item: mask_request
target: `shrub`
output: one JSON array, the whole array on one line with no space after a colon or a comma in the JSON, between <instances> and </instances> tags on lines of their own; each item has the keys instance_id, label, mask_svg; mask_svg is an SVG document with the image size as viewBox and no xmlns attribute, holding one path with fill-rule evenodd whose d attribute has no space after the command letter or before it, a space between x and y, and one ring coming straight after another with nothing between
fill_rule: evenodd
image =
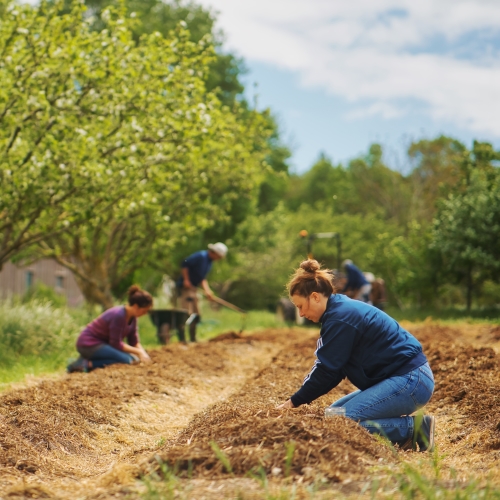
<instances>
[{"instance_id":1,"label":"shrub","mask_svg":"<svg viewBox=\"0 0 500 500\"><path fill-rule=\"evenodd\" d=\"M65 359L69 351L73 349L74 342L82 326L65 308L56 308L48 301L34 300L28 303L19 303L8 301L0 303L0 361L3 365L12 366L17 360L19 356L36 356L59 355Z\"/></svg>"}]
</instances>

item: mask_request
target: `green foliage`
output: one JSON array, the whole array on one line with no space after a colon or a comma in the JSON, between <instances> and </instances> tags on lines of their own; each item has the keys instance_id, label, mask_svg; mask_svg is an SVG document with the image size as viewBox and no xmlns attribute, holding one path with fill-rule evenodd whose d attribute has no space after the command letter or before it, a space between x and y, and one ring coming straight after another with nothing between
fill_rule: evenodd
<instances>
[{"instance_id":1,"label":"green foliage","mask_svg":"<svg viewBox=\"0 0 500 500\"><path fill-rule=\"evenodd\" d=\"M182 258L213 240L224 240L231 246L228 260L215 266L211 276L217 291L246 309L274 308L290 273L306 252L298 231L340 233L343 253L339 256L334 241L315 240L313 254L328 266L336 269L340 258L351 258L359 267L385 279L390 299L400 307L461 304L463 299L458 285L466 285L466 303L470 309L474 291L479 305L496 306L498 294L495 287L500 276L500 256L496 244L500 228L498 154L489 143L474 142L471 152L457 140L444 136L411 144L408 155L414 169L405 176L385 166L381 145L372 144L366 153L344 165L335 165L324 155L303 175L288 176L289 150L280 140L277 126L269 111L261 113L251 109L241 97L242 61L222 51L223 35L214 29L215 13L194 3L128 0L87 0L87 7L79 2L42 2L35 7L0 0L0 265L12 258L50 256L72 271L88 303L109 307L136 278L151 287L157 286L164 272L176 276Z\"/></svg>"},{"instance_id":2,"label":"green foliage","mask_svg":"<svg viewBox=\"0 0 500 500\"><path fill-rule=\"evenodd\" d=\"M498 247L498 236L500 232L500 175L498 171L486 168L488 164L477 164L475 168L470 169L465 186L461 187L459 191L452 194L445 200L441 202L439 212L434 223L432 247L440 253L444 269L451 278L452 282L465 282L468 290L467 302L468 310L471 306L472 290L487 277L498 276L500 269L500 251Z\"/></svg>"},{"instance_id":3,"label":"green foliage","mask_svg":"<svg viewBox=\"0 0 500 500\"><path fill-rule=\"evenodd\" d=\"M314 208L304 204L295 212L290 212L282 205L272 212L250 217L240 225L237 233L231 243L233 248L227 261L218 266L219 270L213 273L211 280L218 283L220 290L225 290L227 299L247 309L274 309L278 298L286 293L285 286L291 273L307 255L307 250L304 240L299 237L299 231L305 229L309 232L340 232L342 241L342 254L338 255L336 241L331 239L315 240L313 247L313 255L326 266L333 269L338 268L339 259L350 258L363 269L383 276L396 293L410 286L407 281L414 277L405 275L409 256L403 252L398 263L394 263L394 273L388 276L383 275L391 263L395 253L388 245L401 235L401 231L396 224L386 222L375 217L365 217L361 215L337 214L333 207L319 204Z\"/></svg>"},{"instance_id":4,"label":"green foliage","mask_svg":"<svg viewBox=\"0 0 500 500\"><path fill-rule=\"evenodd\" d=\"M346 209L345 201L353 198L354 187L350 184L347 171L340 165L336 167L332 164L330 159L323 154L321 154L317 162L304 175L293 177L291 181L291 188L287 197L287 204L293 210L297 210L303 203L314 207L318 202L333 206L339 207L340 213Z\"/></svg>"},{"instance_id":5,"label":"green foliage","mask_svg":"<svg viewBox=\"0 0 500 500\"><path fill-rule=\"evenodd\" d=\"M287 162L291 155L291 151L280 140L277 126L273 118L269 116L270 126L274 131L269 140L269 153L266 158L266 162L269 167L265 177L259 188L258 200L257 204L259 212L268 212L276 208L285 196L289 186L289 166Z\"/></svg>"},{"instance_id":6,"label":"green foliage","mask_svg":"<svg viewBox=\"0 0 500 500\"><path fill-rule=\"evenodd\" d=\"M48 354L58 354L64 361L69 349L73 350L76 337L83 325L64 308L56 308L49 302L35 300L28 303L17 303L10 301L0 302L0 361L2 365L12 367L20 357L41 357Z\"/></svg>"},{"instance_id":7,"label":"green foliage","mask_svg":"<svg viewBox=\"0 0 500 500\"><path fill-rule=\"evenodd\" d=\"M328 157L322 155L309 171L299 178L292 179L292 187L288 197L288 206L293 210L297 210L302 203L311 206L323 205L333 207L337 214L359 214L374 216L389 220L396 220L400 223L406 221L409 208L408 183L401 174L387 167L382 161L382 148L377 144L373 144L365 156L352 160L346 168L341 165L334 166Z\"/></svg>"},{"instance_id":8,"label":"green foliage","mask_svg":"<svg viewBox=\"0 0 500 500\"><path fill-rule=\"evenodd\" d=\"M494 307L500 305L500 284L488 279L482 283L479 300L478 299L479 305L486 307Z\"/></svg>"},{"instance_id":9,"label":"green foliage","mask_svg":"<svg viewBox=\"0 0 500 500\"><path fill-rule=\"evenodd\" d=\"M430 222L436 212L438 200L448 195L462 180L464 173L463 169L467 154L466 147L457 140L444 136L431 140L421 140L410 145L407 156L414 162L414 167L409 176L412 194L412 216L420 222L425 221Z\"/></svg>"},{"instance_id":10,"label":"green foliage","mask_svg":"<svg viewBox=\"0 0 500 500\"><path fill-rule=\"evenodd\" d=\"M134 13L138 22L132 26L133 40L139 41L141 36L157 32L169 39L171 31L175 30L180 22L184 23L189 33L190 40L196 44L209 35L212 39L217 50L216 57L208 64L208 70L203 76L207 90L213 91L222 102L231 106L243 92L244 88L239 79L246 70L242 60L229 53L225 53L222 49L223 37L222 33L215 31L214 26L216 17L214 12L192 2L183 2L179 0L173 0L166 2L159 0L126 0L121 2L116 0L86 0L85 2L92 16L92 28L99 31L106 27L106 22L102 14L110 7L123 5L128 15ZM71 9L71 1L65 0L66 9L62 10L68 13Z\"/></svg>"},{"instance_id":11,"label":"green foliage","mask_svg":"<svg viewBox=\"0 0 500 500\"><path fill-rule=\"evenodd\" d=\"M37 301L41 302L48 303L57 308L61 308L66 306L67 301L65 296L56 292L53 288L39 282L34 285L28 289L28 290L23 296L23 302L25 303L33 301Z\"/></svg>"},{"instance_id":12,"label":"green foliage","mask_svg":"<svg viewBox=\"0 0 500 500\"><path fill-rule=\"evenodd\" d=\"M50 19L46 14L46 5L41 4L37 11L28 6L2 2L6 9L0 23L0 124L0 186L0 266L22 249L48 235L56 234L63 230L72 222L81 221L81 216L73 210L68 211L64 204L70 196L77 196L86 193L89 187L85 182L84 173L86 169L84 161L72 165L72 176L66 169L69 157L83 155L81 136L75 129L77 125L68 128L66 121L66 108L73 102L68 94L77 95L73 62L77 57L75 45L71 45L63 52L58 46L64 43L65 33L72 30L74 24L67 18ZM53 146L59 142L65 144L61 151Z\"/></svg>"}]
</instances>

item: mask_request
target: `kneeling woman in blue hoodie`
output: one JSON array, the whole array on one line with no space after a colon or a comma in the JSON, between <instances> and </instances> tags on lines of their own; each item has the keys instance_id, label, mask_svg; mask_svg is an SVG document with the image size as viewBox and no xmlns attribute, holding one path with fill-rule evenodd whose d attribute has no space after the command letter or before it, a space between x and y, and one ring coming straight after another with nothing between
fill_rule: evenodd
<instances>
[{"instance_id":1,"label":"kneeling woman in blue hoodie","mask_svg":"<svg viewBox=\"0 0 500 500\"><path fill-rule=\"evenodd\" d=\"M317 261L312 259L302 262L288 284L289 295L302 316L312 321L321 323L320 337L317 343L316 361L300 389L278 408L293 408L309 403L330 391L346 378L360 389L334 402L332 406L345 408L346 417L356 421L370 432L384 435L393 443L403 448L424 451L432 451L434 444L434 434L435 420L433 416L415 417L410 415L424 406L431 398L434 388L434 378L420 343L393 319L377 308L335 292L330 271L322 268Z\"/></svg>"}]
</instances>

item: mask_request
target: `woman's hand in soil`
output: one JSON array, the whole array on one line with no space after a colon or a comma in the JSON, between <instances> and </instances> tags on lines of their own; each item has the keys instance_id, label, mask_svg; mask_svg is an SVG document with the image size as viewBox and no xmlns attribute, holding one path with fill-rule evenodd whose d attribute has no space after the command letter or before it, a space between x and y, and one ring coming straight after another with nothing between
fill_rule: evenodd
<instances>
[{"instance_id":1,"label":"woman's hand in soil","mask_svg":"<svg viewBox=\"0 0 500 500\"><path fill-rule=\"evenodd\" d=\"M147 353L147 352L143 350L140 354L139 357L141 361L141 362L146 363L151 363L152 361L150 357Z\"/></svg>"},{"instance_id":2,"label":"woman's hand in soil","mask_svg":"<svg viewBox=\"0 0 500 500\"><path fill-rule=\"evenodd\" d=\"M277 405L277 409L290 409L295 408L295 407L292 402L290 398L289 400L288 400L284 403L278 406Z\"/></svg>"}]
</instances>

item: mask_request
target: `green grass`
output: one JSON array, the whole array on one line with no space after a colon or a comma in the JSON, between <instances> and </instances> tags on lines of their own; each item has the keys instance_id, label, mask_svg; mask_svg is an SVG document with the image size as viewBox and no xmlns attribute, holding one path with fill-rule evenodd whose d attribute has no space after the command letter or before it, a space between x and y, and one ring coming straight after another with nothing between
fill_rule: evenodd
<instances>
[{"instance_id":1,"label":"green grass","mask_svg":"<svg viewBox=\"0 0 500 500\"><path fill-rule=\"evenodd\" d=\"M473 309L469 312L464 308L449 308L445 309L427 308L405 308L403 311L395 307L388 307L386 311L389 315L398 321L402 321L421 322L427 320L431 320L449 323L455 323L459 322L472 324L477 323L500 323L500 309L496 308Z\"/></svg>"},{"instance_id":2,"label":"green grass","mask_svg":"<svg viewBox=\"0 0 500 500\"><path fill-rule=\"evenodd\" d=\"M465 482L457 481L452 471L451 480L442 480L441 458L436 450L429 459L429 467L423 462L416 466L405 462L401 463L401 470L392 474L392 478L395 482L394 494L390 496L385 495L385 498L396 500L411 500L415 499L428 500L500 500L500 489L487 483L481 483L472 478ZM428 473L422 472L423 468L429 469ZM376 487L371 491L379 491ZM372 498L379 498L375 494Z\"/></svg>"},{"instance_id":3,"label":"green grass","mask_svg":"<svg viewBox=\"0 0 500 500\"><path fill-rule=\"evenodd\" d=\"M282 483L271 485L264 471L258 477L253 474L249 474L261 488L261 499L266 500L283 500L295 498L314 500L324 500L332 498L342 499L359 497L364 499L379 500L500 500L500 489L486 482L479 482L471 478L466 481L459 481L451 475L451 479L442 480L441 459L437 452L417 465L402 461L397 471L378 467L376 475L383 471L382 476L374 480L369 477L359 496L345 496L322 479L307 485L302 485L286 480ZM192 485L188 481L179 479L176 470L159 461L160 473L154 473L142 479L146 491L140 496L145 500L175 499L184 500L191 498ZM212 446L214 453L221 461L228 472L228 478L233 477L231 467L226 464L227 458L217 446ZM256 491L252 491L248 497L243 490L236 498L243 500L247 498L255 498Z\"/></svg>"},{"instance_id":4,"label":"green grass","mask_svg":"<svg viewBox=\"0 0 500 500\"><path fill-rule=\"evenodd\" d=\"M247 331L285 326L284 323L278 320L275 314L268 311L250 311L244 315L225 308L217 310L212 309L207 305L202 306L202 321L198 326L199 338L203 339L210 338L219 334L231 331L239 332L240 330Z\"/></svg>"}]
</instances>

